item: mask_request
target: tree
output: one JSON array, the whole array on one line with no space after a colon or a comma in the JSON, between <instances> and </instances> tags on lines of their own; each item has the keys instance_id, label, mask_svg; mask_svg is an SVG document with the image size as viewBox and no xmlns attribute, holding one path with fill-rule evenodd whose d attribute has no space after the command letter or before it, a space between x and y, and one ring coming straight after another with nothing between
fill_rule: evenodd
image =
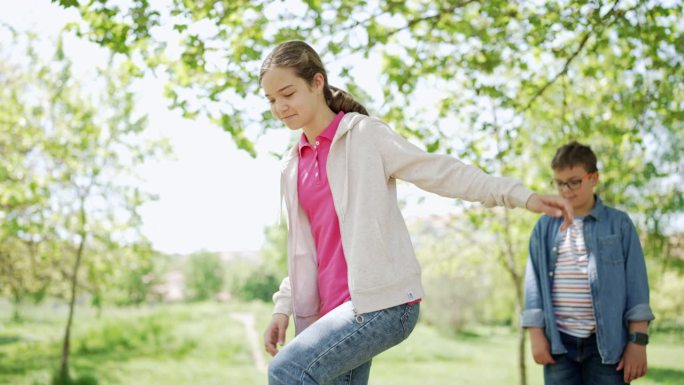
<instances>
[{"instance_id":1,"label":"tree","mask_svg":"<svg viewBox=\"0 0 684 385\"><path fill-rule=\"evenodd\" d=\"M147 198L133 184L129 170L131 166L142 161L151 154L150 149L137 143L146 121L144 116L136 116L134 109L134 99L129 87L131 78L126 70L117 72L113 66L103 72L106 77L105 91L98 101L83 93L81 86L72 79L69 60L64 57L58 72L45 81L51 100L51 118L47 126L60 138L60 144L50 148L49 153L58 163L51 172L56 176L53 185L57 193L53 195L53 221L56 231L63 241L61 252L70 262L70 268L65 274L69 279L69 314L65 331L59 378L63 380L68 379L71 328L74 315L74 307L82 277L82 269L88 257L99 259L89 270L93 282L106 275L94 273L92 267L100 265L105 268L112 266L106 258L96 258L97 253L102 257L122 246L145 242L140 230L140 219L137 209Z\"/></svg>"},{"instance_id":2,"label":"tree","mask_svg":"<svg viewBox=\"0 0 684 385\"><path fill-rule=\"evenodd\" d=\"M282 218L278 223L266 227L265 231L265 240L261 250L261 254L263 259L263 263L269 271L276 277L280 279L288 275L287 242L288 232L286 219Z\"/></svg>"},{"instance_id":3,"label":"tree","mask_svg":"<svg viewBox=\"0 0 684 385\"><path fill-rule=\"evenodd\" d=\"M112 278L113 282L105 287L114 287L113 294L109 288L107 295L102 295L107 299L111 300L120 305L139 305L162 300L160 291L156 290L164 281L164 276L169 271L170 256L154 250L150 245L144 244L126 248L117 252L118 257L126 262L127 270L117 269Z\"/></svg>"},{"instance_id":4,"label":"tree","mask_svg":"<svg viewBox=\"0 0 684 385\"><path fill-rule=\"evenodd\" d=\"M469 221L463 210L443 216L435 216L410 222L409 227L416 253L422 268L423 282L428 300L420 306L426 306L421 319L447 332L458 332L474 323L500 321L497 314L492 314L492 307L501 306L501 301L493 301L497 291L501 291L499 283L501 279L496 267L497 260L491 257L495 251L492 246L495 240L491 233L477 223Z\"/></svg>"},{"instance_id":5,"label":"tree","mask_svg":"<svg viewBox=\"0 0 684 385\"><path fill-rule=\"evenodd\" d=\"M41 130L38 116L39 106L24 103L23 96L27 93L34 78L34 74L3 58L0 63L0 151L2 158L0 165L0 283L0 294L9 294L14 305L14 319L20 318L19 307L28 296L37 301L41 300L55 276L46 260L46 255L50 251L39 235L45 233L45 210L47 209L50 192L46 176L38 170L45 160L42 148L45 140L45 133ZM0 53L5 53L7 48L0 45ZM10 34L16 35L16 31L8 30Z\"/></svg>"},{"instance_id":6,"label":"tree","mask_svg":"<svg viewBox=\"0 0 684 385\"><path fill-rule=\"evenodd\" d=\"M189 256L189 263L186 275L186 286L189 292L189 298L193 300L206 300L211 298L215 295L223 288L224 280L224 269L220 254L203 251L195 253Z\"/></svg>"},{"instance_id":7,"label":"tree","mask_svg":"<svg viewBox=\"0 0 684 385\"><path fill-rule=\"evenodd\" d=\"M80 293L90 292L96 299L101 294L115 271L125 266L122 250L135 250L141 252L133 258L143 257L147 242L140 232L141 223L138 208L151 197L137 187L133 171L136 164L169 151L164 143L145 139L140 136L146 124L146 118L135 111L130 85L133 80L125 61L111 60L99 74L100 78L86 85L71 72L72 63L64 53L62 39L57 41L54 57L49 61L39 56L34 48L35 37L12 32L15 50L22 50L28 60L5 65L14 70L6 72L0 77L6 87L0 93L1 108L0 145L9 159L0 166L0 183L5 187L0 195L2 217L0 257L3 263L2 275L14 292L45 292L67 298L69 309L65 327L58 381L68 383L71 333L75 312L75 304ZM46 281L41 280L46 272L51 272ZM38 288L29 282L40 282Z\"/></svg>"},{"instance_id":8,"label":"tree","mask_svg":"<svg viewBox=\"0 0 684 385\"><path fill-rule=\"evenodd\" d=\"M260 260L256 262L237 261L231 264L231 269L236 270L229 279L231 288L236 296L242 300L247 301L258 300L266 302L271 301L272 295L276 292L281 281L288 273L287 242L288 234L286 218L282 218L278 222L268 226L264 229L265 237L264 243L260 251Z\"/></svg>"}]
</instances>

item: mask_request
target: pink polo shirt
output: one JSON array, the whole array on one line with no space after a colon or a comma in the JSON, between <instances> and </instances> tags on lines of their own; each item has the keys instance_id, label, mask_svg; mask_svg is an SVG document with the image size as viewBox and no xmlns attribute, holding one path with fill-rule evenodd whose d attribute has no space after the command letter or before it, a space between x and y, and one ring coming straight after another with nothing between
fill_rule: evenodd
<instances>
[{"instance_id":1,"label":"pink polo shirt","mask_svg":"<svg viewBox=\"0 0 684 385\"><path fill-rule=\"evenodd\" d=\"M328 181L326 168L328 155L332 141L341 120L345 112L339 112L326 129L317 137L315 147L308 143L306 136L303 133L299 145L298 188L298 196L300 204L307 215L316 247L318 266L317 277L320 300L320 315L322 316L341 304L350 299L347 274L347 266L343 250L338 219L335 209Z\"/></svg>"}]
</instances>

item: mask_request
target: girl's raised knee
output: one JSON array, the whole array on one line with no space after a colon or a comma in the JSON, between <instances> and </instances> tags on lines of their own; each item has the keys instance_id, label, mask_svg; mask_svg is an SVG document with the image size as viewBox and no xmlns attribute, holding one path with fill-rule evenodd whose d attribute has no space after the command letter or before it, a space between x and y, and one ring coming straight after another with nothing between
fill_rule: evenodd
<instances>
[{"instance_id":1,"label":"girl's raised knee","mask_svg":"<svg viewBox=\"0 0 684 385\"><path fill-rule=\"evenodd\" d=\"M287 385L292 384L293 374L290 368L292 361L287 359L282 352L275 356L268 366L268 373L269 385Z\"/></svg>"}]
</instances>

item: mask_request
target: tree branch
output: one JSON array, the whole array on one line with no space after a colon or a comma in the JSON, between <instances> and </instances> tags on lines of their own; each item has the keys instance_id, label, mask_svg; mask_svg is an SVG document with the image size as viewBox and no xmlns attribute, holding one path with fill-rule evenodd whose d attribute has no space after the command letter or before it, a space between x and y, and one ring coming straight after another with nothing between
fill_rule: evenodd
<instances>
[{"instance_id":1,"label":"tree branch","mask_svg":"<svg viewBox=\"0 0 684 385\"><path fill-rule=\"evenodd\" d=\"M578 47L566 61L561 71L555 75L552 79L548 81L539 89L535 93L527 104L523 109L523 111L529 110L536 100L553 84L562 76L566 74L570 65L581 52L589 39L596 30L593 28L585 33ZM604 20L613 14L620 0L616 0L611 9L607 14L600 19ZM596 12L600 12L599 8Z\"/></svg>"},{"instance_id":2,"label":"tree branch","mask_svg":"<svg viewBox=\"0 0 684 385\"><path fill-rule=\"evenodd\" d=\"M582 51L593 31L588 31L582 39L578 48L573 53L566 61L561 71L555 75L552 79L548 81L535 93L527 104L523 109L523 111L529 110L535 101L559 78L567 73L569 67L572 62L578 55Z\"/></svg>"},{"instance_id":3,"label":"tree branch","mask_svg":"<svg viewBox=\"0 0 684 385\"><path fill-rule=\"evenodd\" d=\"M373 14L367 18L363 20L358 20L351 24L343 27L340 29L344 31L349 31L359 26L364 25L369 22L369 21L382 15L384 13L382 12L380 13Z\"/></svg>"},{"instance_id":4,"label":"tree branch","mask_svg":"<svg viewBox=\"0 0 684 385\"><path fill-rule=\"evenodd\" d=\"M447 8L439 11L438 13L422 17L416 18L411 20L404 26L395 29L389 32L387 36L391 36L404 30L409 29L421 22L431 20L439 19L444 16L452 12L458 8L465 6L476 1L477 0L466 0L459 3L454 4Z\"/></svg>"}]
</instances>

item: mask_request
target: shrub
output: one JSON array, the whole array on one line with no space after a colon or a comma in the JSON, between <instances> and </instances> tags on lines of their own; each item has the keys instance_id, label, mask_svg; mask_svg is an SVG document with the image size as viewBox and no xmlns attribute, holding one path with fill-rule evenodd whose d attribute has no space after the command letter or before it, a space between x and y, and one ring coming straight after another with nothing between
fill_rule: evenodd
<instances>
[{"instance_id":1,"label":"shrub","mask_svg":"<svg viewBox=\"0 0 684 385\"><path fill-rule=\"evenodd\" d=\"M246 301L259 300L267 302L271 300L272 296L278 289L282 277L276 277L275 273L269 271L260 265L256 265L246 278L235 290L235 296L240 299Z\"/></svg>"},{"instance_id":2,"label":"shrub","mask_svg":"<svg viewBox=\"0 0 684 385\"><path fill-rule=\"evenodd\" d=\"M186 275L186 287L189 299L194 300L206 300L213 297L223 288L224 280L224 268L219 254L207 252L199 252L191 255Z\"/></svg>"}]
</instances>

